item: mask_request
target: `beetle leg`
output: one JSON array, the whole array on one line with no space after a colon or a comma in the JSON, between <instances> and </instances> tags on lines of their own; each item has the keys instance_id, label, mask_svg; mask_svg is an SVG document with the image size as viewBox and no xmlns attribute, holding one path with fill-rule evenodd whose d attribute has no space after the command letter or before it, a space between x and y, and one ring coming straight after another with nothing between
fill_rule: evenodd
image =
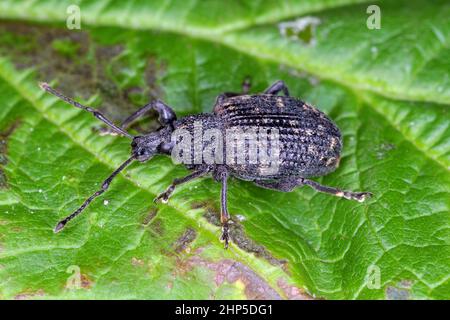
<instances>
[{"instance_id":1,"label":"beetle leg","mask_svg":"<svg viewBox=\"0 0 450 320\"><path fill-rule=\"evenodd\" d=\"M251 81L250 77L246 77L243 82L242 85L242 93L243 95L247 95L249 92L251 88Z\"/></svg>"},{"instance_id":2,"label":"beetle leg","mask_svg":"<svg viewBox=\"0 0 450 320\"><path fill-rule=\"evenodd\" d=\"M257 180L253 182L258 185L265 188L285 192L289 192L298 186L307 185L311 187L320 192L327 193L340 197L351 200L355 200L360 202L364 201L373 194L369 192L354 192L342 190L335 188L321 185L314 181L308 179L296 177L297 178L287 178L277 181L271 181Z\"/></svg>"},{"instance_id":3,"label":"beetle leg","mask_svg":"<svg viewBox=\"0 0 450 320\"><path fill-rule=\"evenodd\" d=\"M242 95L246 95L249 93L251 86L250 77L246 77L242 83L242 91L241 93L233 92L225 92L217 96L214 106L213 110L215 110L217 106L224 102L228 98Z\"/></svg>"},{"instance_id":4,"label":"beetle leg","mask_svg":"<svg viewBox=\"0 0 450 320\"><path fill-rule=\"evenodd\" d=\"M355 192L342 190L335 188L321 185L318 183L314 181L306 179L303 179L303 184L308 185L316 190L320 192L327 193L350 200L355 200L359 202L363 202L364 201L372 196L372 193L368 192Z\"/></svg>"},{"instance_id":5,"label":"beetle leg","mask_svg":"<svg viewBox=\"0 0 450 320\"><path fill-rule=\"evenodd\" d=\"M276 95L280 92L283 91L283 92L285 96L289 96L289 91L286 85L283 80L279 80L274 83L268 88L263 92L266 94L271 94Z\"/></svg>"},{"instance_id":6,"label":"beetle leg","mask_svg":"<svg viewBox=\"0 0 450 320\"><path fill-rule=\"evenodd\" d=\"M216 106L221 104L227 99L231 97L233 97L237 96L242 95L241 93L231 92L224 92L216 97L216 101L215 102L213 110Z\"/></svg>"},{"instance_id":7,"label":"beetle leg","mask_svg":"<svg viewBox=\"0 0 450 320\"><path fill-rule=\"evenodd\" d=\"M210 170L211 169L207 166L199 170L195 171L184 177L174 179L173 181L165 191L157 196L153 201L156 202L160 201L164 203L167 203L169 199L176 187L177 186L182 184L193 180L203 176L207 174Z\"/></svg>"},{"instance_id":8,"label":"beetle leg","mask_svg":"<svg viewBox=\"0 0 450 320\"><path fill-rule=\"evenodd\" d=\"M155 110L159 115L158 119L161 124L165 126L172 123L176 119L176 115L174 111L160 100L156 100L142 107L132 114L121 123L120 128L125 130L125 129L129 128L132 123L139 118L151 110ZM101 129L101 133L106 134L111 134L113 133L110 129L106 128L105 129Z\"/></svg>"},{"instance_id":9,"label":"beetle leg","mask_svg":"<svg viewBox=\"0 0 450 320\"><path fill-rule=\"evenodd\" d=\"M221 213L220 218L222 226L222 234L220 238L220 240L224 241L224 246L226 250L228 248L229 240L229 226L228 222L230 218L230 217L227 206L227 186L228 172L224 170L221 174L220 179L222 184L221 193Z\"/></svg>"},{"instance_id":10,"label":"beetle leg","mask_svg":"<svg viewBox=\"0 0 450 320\"><path fill-rule=\"evenodd\" d=\"M176 115L172 108L167 105L161 101L160 100L156 100L151 103L151 104L154 110L159 114L159 118L158 119L160 123L164 126L173 124L171 123L176 120Z\"/></svg>"},{"instance_id":11,"label":"beetle leg","mask_svg":"<svg viewBox=\"0 0 450 320\"><path fill-rule=\"evenodd\" d=\"M56 233L60 231L64 228L66 224L77 216L97 197L103 194L109 187L113 179L130 164L136 159L132 157L127 160L108 177L102 184L101 188L93 194L87 199L84 202L78 209L68 216L62 220L58 222L57 226L55 227L54 232Z\"/></svg>"},{"instance_id":12,"label":"beetle leg","mask_svg":"<svg viewBox=\"0 0 450 320\"><path fill-rule=\"evenodd\" d=\"M266 180L255 180L254 183L259 186L264 188L269 189L285 192L290 192L295 188L299 186L303 185L303 183L302 178L285 178L281 180L268 181Z\"/></svg>"}]
</instances>

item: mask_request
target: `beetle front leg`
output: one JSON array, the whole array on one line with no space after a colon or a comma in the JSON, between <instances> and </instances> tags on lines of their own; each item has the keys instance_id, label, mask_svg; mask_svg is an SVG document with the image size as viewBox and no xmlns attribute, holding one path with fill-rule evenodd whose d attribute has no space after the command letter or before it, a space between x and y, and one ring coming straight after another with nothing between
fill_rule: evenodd
<instances>
[{"instance_id":1,"label":"beetle front leg","mask_svg":"<svg viewBox=\"0 0 450 320\"><path fill-rule=\"evenodd\" d=\"M201 177L205 175L210 171L210 167L206 167L199 170L193 172L185 177L179 178L174 179L173 181L165 191L157 196L154 200L154 202L156 202L160 201L164 203L167 203L170 197L174 191L177 186Z\"/></svg>"},{"instance_id":2,"label":"beetle front leg","mask_svg":"<svg viewBox=\"0 0 450 320\"><path fill-rule=\"evenodd\" d=\"M159 100L155 100L150 103L144 106L135 112L122 122L121 127L123 128L127 128L136 120L141 117L146 113L151 110L155 110L159 115L158 120L160 124L164 126L170 124L176 120L176 115L172 108L167 105Z\"/></svg>"},{"instance_id":3,"label":"beetle front leg","mask_svg":"<svg viewBox=\"0 0 450 320\"><path fill-rule=\"evenodd\" d=\"M347 191L331 187L321 185L318 183L314 181L306 179L301 179L303 180L303 184L308 185L314 189L320 192L327 193L334 195L338 197L342 197L349 200L355 200L359 202L363 202L368 198L372 197L372 193L368 192L357 192Z\"/></svg>"},{"instance_id":4,"label":"beetle front leg","mask_svg":"<svg viewBox=\"0 0 450 320\"><path fill-rule=\"evenodd\" d=\"M283 92L285 96L289 96L289 92L288 88L284 82L285 81L279 80L274 83L268 88L263 92L266 94L271 94L275 95L282 91L284 91Z\"/></svg>"},{"instance_id":5,"label":"beetle front leg","mask_svg":"<svg viewBox=\"0 0 450 320\"><path fill-rule=\"evenodd\" d=\"M132 123L136 120L145 115L148 111L155 110L158 114L158 121L164 126L170 124L176 120L176 115L174 111L168 106L160 100L156 100L142 107L128 117L121 123L120 128L125 129L129 128ZM112 134L115 133L107 128L101 130L101 134Z\"/></svg>"}]
</instances>

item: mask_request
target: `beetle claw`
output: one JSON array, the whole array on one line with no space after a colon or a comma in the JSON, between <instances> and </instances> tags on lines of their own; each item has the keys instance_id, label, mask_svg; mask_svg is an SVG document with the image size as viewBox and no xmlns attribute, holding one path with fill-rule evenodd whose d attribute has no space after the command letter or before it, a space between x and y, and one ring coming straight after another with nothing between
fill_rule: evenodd
<instances>
[{"instance_id":1,"label":"beetle claw","mask_svg":"<svg viewBox=\"0 0 450 320\"><path fill-rule=\"evenodd\" d=\"M362 203L363 202L367 199L373 196L373 194L369 192L360 192L362 193L358 193L354 194L353 199L357 200L357 201Z\"/></svg>"},{"instance_id":2,"label":"beetle claw","mask_svg":"<svg viewBox=\"0 0 450 320\"><path fill-rule=\"evenodd\" d=\"M99 127L101 128L96 128L95 131L101 136L108 136L106 135L116 136L118 135L117 132L114 131L109 128L105 127Z\"/></svg>"},{"instance_id":3,"label":"beetle claw","mask_svg":"<svg viewBox=\"0 0 450 320\"><path fill-rule=\"evenodd\" d=\"M164 192L160 194L153 200L154 203L161 202L165 204L168 203L169 198L170 196L171 195L166 192Z\"/></svg>"},{"instance_id":4,"label":"beetle claw","mask_svg":"<svg viewBox=\"0 0 450 320\"><path fill-rule=\"evenodd\" d=\"M220 238L220 240L224 242L224 248L227 249L228 249L229 243L229 238L228 225L226 224L224 224L222 228L222 234Z\"/></svg>"}]
</instances>

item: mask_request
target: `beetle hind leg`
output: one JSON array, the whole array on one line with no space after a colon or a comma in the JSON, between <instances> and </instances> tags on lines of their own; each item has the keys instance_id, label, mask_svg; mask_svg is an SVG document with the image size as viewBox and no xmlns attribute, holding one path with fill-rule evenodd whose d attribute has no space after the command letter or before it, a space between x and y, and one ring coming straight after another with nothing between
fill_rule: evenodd
<instances>
[{"instance_id":1,"label":"beetle hind leg","mask_svg":"<svg viewBox=\"0 0 450 320\"><path fill-rule=\"evenodd\" d=\"M334 195L338 197L342 197L349 200L355 200L359 202L363 202L367 199L371 197L373 194L369 192L355 192L343 190L336 188L325 186L322 185L314 181L306 179L303 179L303 184L307 185L320 192L327 193Z\"/></svg>"},{"instance_id":2,"label":"beetle hind leg","mask_svg":"<svg viewBox=\"0 0 450 320\"><path fill-rule=\"evenodd\" d=\"M255 180L254 183L259 186L268 189L284 192L290 192L297 187L302 186L303 184L303 178L286 178L284 179L271 181L263 180Z\"/></svg>"},{"instance_id":3,"label":"beetle hind leg","mask_svg":"<svg viewBox=\"0 0 450 320\"><path fill-rule=\"evenodd\" d=\"M251 87L251 84L250 77L246 77L242 83L242 92L238 93L239 92L225 92L217 96L216 99L213 110L216 110L216 106L220 105L222 103L229 98L238 96L243 95L248 95Z\"/></svg>"},{"instance_id":4,"label":"beetle hind leg","mask_svg":"<svg viewBox=\"0 0 450 320\"><path fill-rule=\"evenodd\" d=\"M279 80L274 83L268 88L263 92L266 94L271 94L276 95L280 92L282 91L284 94L284 95L288 97L289 96L289 92L288 88L284 82L285 81Z\"/></svg>"},{"instance_id":5,"label":"beetle hind leg","mask_svg":"<svg viewBox=\"0 0 450 320\"><path fill-rule=\"evenodd\" d=\"M304 185L308 185L317 191L330 194L350 200L355 200L359 202L363 202L372 196L372 193L368 192L355 192L343 190L336 188L322 185L314 181L304 178L296 177L294 178L286 178L281 180L275 181L270 181L258 180L254 181L255 184L264 188L285 192L290 192L297 187Z\"/></svg>"}]
</instances>

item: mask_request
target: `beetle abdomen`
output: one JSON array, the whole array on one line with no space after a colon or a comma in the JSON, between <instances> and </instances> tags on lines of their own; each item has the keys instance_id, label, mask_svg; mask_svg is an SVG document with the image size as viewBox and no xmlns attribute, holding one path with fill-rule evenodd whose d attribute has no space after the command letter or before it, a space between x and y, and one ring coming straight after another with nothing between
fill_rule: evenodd
<instances>
[{"instance_id":1,"label":"beetle abdomen","mask_svg":"<svg viewBox=\"0 0 450 320\"><path fill-rule=\"evenodd\" d=\"M268 132L278 132L278 171L266 175L266 168L260 164L254 164L247 162L239 164L228 164L233 173L243 179L262 178L270 179L295 175L305 177L324 175L336 169L339 163L342 144L340 131L332 121L321 111L297 99L290 97L267 95L247 95L230 98L216 107L214 111L223 121L224 129L250 130L254 127L268 130ZM272 155L276 154L271 148L275 145L269 143L268 153Z\"/></svg>"}]
</instances>

